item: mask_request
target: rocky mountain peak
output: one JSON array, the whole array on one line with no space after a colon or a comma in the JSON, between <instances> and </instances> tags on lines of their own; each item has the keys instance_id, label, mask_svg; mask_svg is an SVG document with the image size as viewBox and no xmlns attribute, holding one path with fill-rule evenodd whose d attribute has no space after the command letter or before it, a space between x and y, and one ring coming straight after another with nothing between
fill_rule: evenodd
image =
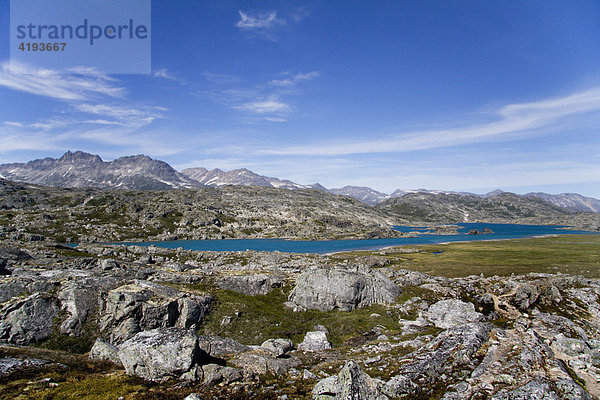
<instances>
[{"instance_id":1,"label":"rocky mountain peak","mask_svg":"<svg viewBox=\"0 0 600 400\"><path fill-rule=\"evenodd\" d=\"M67 151L63 156L58 159L59 162L64 163L75 163L73 164L82 163L100 163L104 161L97 155L95 155L81 151L74 151L76 152Z\"/></svg>"}]
</instances>

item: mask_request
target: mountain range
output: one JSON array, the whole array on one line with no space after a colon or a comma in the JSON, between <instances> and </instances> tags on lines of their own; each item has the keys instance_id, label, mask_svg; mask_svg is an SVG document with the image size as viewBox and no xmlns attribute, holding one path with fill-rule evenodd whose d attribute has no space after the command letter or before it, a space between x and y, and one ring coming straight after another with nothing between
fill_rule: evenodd
<instances>
[{"instance_id":1,"label":"mountain range","mask_svg":"<svg viewBox=\"0 0 600 400\"><path fill-rule=\"evenodd\" d=\"M351 197L373 206L387 202L397 209L407 202L391 201L399 198L414 199L424 194L428 200L442 197L456 199L463 197L468 201L478 198L482 201L504 195L504 191L498 190L481 195L471 193L421 189L413 190L399 189L390 194L383 193L367 187L349 186L328 189L319 184L303 185L288 180L260 175L244 168L225 172L219 169L187 168L179 172L165 162L142 155L121 157L109 162L103 161L99 156L80 151L68 152L58 159L50 158L39 159L23 163L0 164L0 178L20 182L62 187L92 187L105 189L153 190L212 187L228 185L273 187L293 190L300 189L314 189ZM551 194L535 192L522 195L510 194L534 202L540 199L555 206L573 212L600 212L600 200L573 193Z\"/></svg>"}]
</instances>

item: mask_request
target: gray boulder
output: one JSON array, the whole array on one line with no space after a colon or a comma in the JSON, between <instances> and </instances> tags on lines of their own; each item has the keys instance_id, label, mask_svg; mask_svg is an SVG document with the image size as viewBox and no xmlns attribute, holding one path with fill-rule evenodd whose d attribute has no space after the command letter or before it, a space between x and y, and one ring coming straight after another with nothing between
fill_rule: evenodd
<instances>
[{"instance_id":1,"label":"gray boulder","mask_svg":"<svg viewBox=\"0 0 600 400\"><path fill-rule=\"evenodd\" d=\"M70 315L62 322L60 329L62 333L74 336L80 336L82 332L82 327L89 315L95 314L98 306L98 293L99 289L97 283L92 279L84 279L86 280L70 281L64 284L58 294L58 298L61 304L61 308Z\"/></svg>"},{"instance_id":2,"label":"gray boulder","mask_svg":"<svg viewBox=\"0 0 600 400\"><path fill-rule=\"evenodd\" d=\"M372 378L367 374L353 361L348 361L341 370L338 375L326 378L318 382L314 387L312 393L312 398L316 400L386 400L389 398L381 392L384 382Z\"/></svg>"},{"instance_id":3,"label":"gray boulder","mask_svg":"<svg viewBox=\"0 0 600 400\"><path fill-rule=\"evenodd\" d=\"M310 332L306 332L303 342L298 345L298 350L307 351L320 351L328 349L331 349L331 344L328 340L326 332L321 331L314 331Z\"/></svg>"},{"instance_id":4,"label":"gray boulder","mask_svg":"<svg viewBox=\"0 0 600 400\"><path fill-rule=\"evenodd\" d=\"M250 275L233 275L221 277L217 280L217 284L221 289L233 291L249 295L265 295L274 289L283 285L284 281L283 277L274 275L260 274L252 274Z\"/></svg>"},{"instance_id":5,"label":"gray boulder","mask_svg":"<svg viewBox=\"0 0 600 400\"><path fill-rule=\"evenodd\" d=\"M0 358L0 377L4 377L4 376L21 369L29 367L38 367L46 365L51 364L51 361L31 358L24 359L16 358Z\"/></svg>"},{"instance_id":6,"label":"gray boulder","mask_svg":"<svg viewBox=\"0 0 600 400\"><path fill-rule=\"evenodd\" d=\"M226 384L239 381L243 379L243 374L240 369L214 364L207 364L205 365L196 365L189 371L181 375L180 379L195 382L202 382L202 384L209 386L213 386L221 383Z\"/></svg>"},{"instance_id":7,"label":"gray boulder","mask_svg":"<svg viewBox=\"0 0 600 400\"><path fill-rule=\"evenodd\" d=\"M344 311L349 311L358 307L368 306L374 304L385 304L393 302L401 292L400 288L383 275L366 268L344 269L340 267L334 268L313 268L304 272L297 277L296 284L289 297L291 302L301 307L323 311L328 311L337 308Z\"/></svg>"},{"instance_id":8,"label":"gray boulder","mask_svg":"<svg viewBox=\"0 0 600 400\"><path fill-rule=\"evenodd\" d=\"M89 353L89 358L93 360L102 360L109 361L113 363L118 365L122 365L121 361L119 357L119 349L109 343L105 342L98 338L96 340Z\"/></svg>"},{"instance_id":9,"label":"gray boulder","mask_svg":"<svg viewBox=\"0 0 600 400\"><path fill-rule=\"evenodd\" d=\"M449 300L442 300L430 306L426 314L426 318L438 328L447 329L460 326L470 322L481 322L484 316L480 313L475 311L475 306L471 303L467 303L459 300L451 299Z\"/></svg>"},{"instance_id":10,"label":"gray boulder","mask_svg":"<svg viewBox=\"0 0 600 400\"><path fill-rule=\"evenodd\" d=\"M233 339L229 338L212 335L202 335L198 337L198 345L205 353L213 357L217 357L228 354L235 354L250 350L250 347L242 344Z\"/></svg>"},{"instance_id":11,"label":"gray boulder","mask_svg":"<svg viewBox=\"0 0 600 400\"><path fill-rule=\"evenodd\" d=\"M302 363L297 357L290 355L282 357L276 357L271 351L261 347L254 350L238 354L231 360L231 364L251 374L262 375L269 373L278 376L282 375L288 372L292 368L296 368Z\"/></svg>"},{"instance_id":12,"label":"gray boulder","mask_svg":"<svg viewBox=\"0 0 600 400\"><path fill-rule=\"evenodd\" d=\"M533 306L534 303L538 300L539 296L539 292L537 286L527 283L521 283L517 288L513 297L513 301L516 306L522 310L526 310Z\"/></svg>"},{"instance_id":13,"label":"gray boulder","mask_svg":"<svg viewBox=\"0 0 600 400\"><path fill-rule=\"evenodd\" d=\"M32 258L28 253L15 247L0 247L0 275L10 275L11 271L7 268L15 262L23 260L28 260Z\"/></svg>"},{"instance_id":14,"label":"gray boulder","mask_svg":"<svg viewBox=\"0 0 600 400\"><path fill-rule=\"evenodd\" d=\"M132 337L137 333L146 330L162 327L176 327L182 329L186 329L200 323L209 311L214 301L213 296L191 296L172 288L145 281L138 280L131 284L122 286L109 291L101 302L99 328L106 333L111 344L119 344Z\"/></svg>"},{"instance_id":15,"label":"gray boulder","mask_svg":"<svg viewBox=\"0 0 600 400\"><path fill-rule=\"evenodd\" d=\"M59 310L58 303L56 299L52 297L38 293L24 298L16 298L10 301L0 309L0 340L8 343L22 345L27 345L49 337L52 333L54 322Z\"/></svg>"},{"instance_id":16,"label":"gray boulder","mask_svg":"<svg viewBox=\"0 0 600 400\"><path fill-rule=\"evenodd\" d=\"M282 356L293 349L293 343L288 339L269 339L261 344L261 347L266 349L270 351L277 357Z\"/></svg>"},{"instance_id":17,"label":"gray boulder","mask_svg":"<svg viewBox=\"0 0 600 400\"><path fill-rule=\"evenodd\" d=\"M192 331L175 328L159 328L151 330L140 332L119 346L119 358L128 374L138 376L150 380L160 380L170 377L179 377L190 370L197 363L201 351L198 346L198 338Z\"/></svg>"}]
</instances>

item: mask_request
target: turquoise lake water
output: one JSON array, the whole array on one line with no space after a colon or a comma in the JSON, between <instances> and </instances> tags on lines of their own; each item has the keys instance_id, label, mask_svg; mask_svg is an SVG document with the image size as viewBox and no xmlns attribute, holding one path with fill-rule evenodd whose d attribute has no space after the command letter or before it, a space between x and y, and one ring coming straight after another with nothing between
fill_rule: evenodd
<instances>
[{"instance_id":1,"label":"turquoise lake water","mask_svg":"<svg viewBox=\"0 0 600 400\"><path fill-rule=\"evenodd\" d=\"M149 242L128 242L127 245L155 246L174 249L181 247L187 250L214 251L243 251L247 250L288 252L299 253L327 253L352 250L375 249L393 246L427 244L436 244L445 242L493 240L526 238L545 235L568 234L600 234L595 232L584 231L566 230L561 226L504 224L468 223L459 223L460 229L458 235L439 235L429 234L411 238L402 238L359 240L302 241L275 239L233 239L157 241ZM396 226L394 228L402 232L411 232L416 231L427 232L429 228L419 227ZM493 233L478 235L468 235L469 230L474 229L482 232L485 227L492 229Z\"/></svg>"}]
</instances>

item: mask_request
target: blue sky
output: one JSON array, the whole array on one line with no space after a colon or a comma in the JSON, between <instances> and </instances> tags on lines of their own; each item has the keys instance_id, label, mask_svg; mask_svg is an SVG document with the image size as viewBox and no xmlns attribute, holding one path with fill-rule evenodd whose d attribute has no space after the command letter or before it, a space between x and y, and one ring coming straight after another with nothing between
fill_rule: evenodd
<instances>
[{"instance_id":1,"label":"blue sky","mask_svg":"<svg viewBox=\"0 0 600 400\"><path fill-rule=\"evenodd\" d=\"M141 153L166 161L178 169L195 166L226 169L245 167L258 173L305 183L319 182L329 188L357 184L389 193L398 188L421 188L484 192L498 188L516 192L543 191L551 193L576 192L600 199L600 2L596 0L562 1L252 1L152 1L152 75L106 75L99 71L57 71L20 65L25 75L9 70L9 1L0 0L0 107L0 163L61 156L66 150L82 150L101 155L105 160Z\"/></svg>"}]
</instances>

